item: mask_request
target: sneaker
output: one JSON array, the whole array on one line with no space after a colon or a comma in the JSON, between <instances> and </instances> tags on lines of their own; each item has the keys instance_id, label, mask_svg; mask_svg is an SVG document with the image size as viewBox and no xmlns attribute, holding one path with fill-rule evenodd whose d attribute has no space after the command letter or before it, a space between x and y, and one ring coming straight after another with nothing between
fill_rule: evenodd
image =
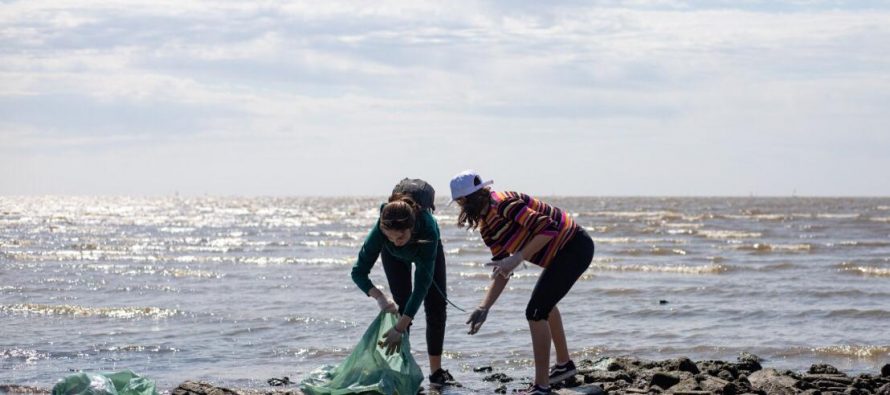
<instances>
[{"instance_id":1,"label":"sneaker","mask_svg":"<svg viewBox=\"0 0 890 395\"><path fill-rule=\"evenodd\" d=\"M459 386L460 384L456 382L452 375L446 370L440 368L435 372L429 376L429 380L431 384L438 386L454 385Z\"/></svg>"},{"instance_id":2,"label":"sneaker","mask_svg":"<svg viewBox=\"0 0 890 395\"><path fill-rule=\"evenodd\" d=\"M541 387L537 385L533 385L524 391L517 393L517 395L549 395L552 393L550 387Z\"/></svg>"},{"instance_id":3,"label":"sneaker","mask_svg":"<svg viewBox=\"0 0 890 395\"><path fill-rule=\"evenodd\" d=\"M560 365L560 364L555 365L550 368L549 381L551 385L559 383L573 377L577 374L577 370L572 360L570 360L564 364Z\"/></svg>"}]
</instances>

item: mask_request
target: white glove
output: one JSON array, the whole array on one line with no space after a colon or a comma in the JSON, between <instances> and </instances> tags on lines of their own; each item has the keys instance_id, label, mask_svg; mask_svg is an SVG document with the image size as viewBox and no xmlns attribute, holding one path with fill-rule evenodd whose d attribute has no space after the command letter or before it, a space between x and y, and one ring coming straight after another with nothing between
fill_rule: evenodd
<instances>
[{"instance_id":1,"label":"white glove","mask_svg":"<svg viewBox=\"0 0 890 395\"><path fill-rule=\"evenodd\" d=\"M485 266L489 266L493 267L493 275L499 275L504 278L508 278L515 268L519 266L523 261L524 259L521 253L516 253L498 261L493 261L485 264Z\"/></svg>"},{"instance_id":2,"label":"white glove","mask_svg":"<svg viewBox=\"0 0 890 395\"><path fill-rule=\"evenodd\" d=\"M387 313L398 314L398 308L394 301L384 295L382 295L375 299L380 309L381 310Z\"/></svg>"}]
</instances>

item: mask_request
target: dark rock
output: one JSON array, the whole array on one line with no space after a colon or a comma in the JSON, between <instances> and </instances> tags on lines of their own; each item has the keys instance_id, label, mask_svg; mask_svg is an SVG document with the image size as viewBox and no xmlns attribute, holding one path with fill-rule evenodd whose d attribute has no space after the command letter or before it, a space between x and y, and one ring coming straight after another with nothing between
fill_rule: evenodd
<instances>
[{"instance_id":1,"label":"dark rock","mask_svg":"<svg viewBox=\"0 0 890 395\"><path fill-rule=\"evenodd\" d=\"M606 394L602 388L596 385L585 385L568 389L564 389L556 390L555 393L559 395L604 395Z\"/></svg>"},{"instance_id":2,"label":"dark rock","mask_svg":"<svg viewBox=\"0 0 890 395\"><path fill-rule=\"evenodd\" d=\"M881 369L881 375L884 377L890 377L890 364L885 364Z\"/></svg>"},{"instance_id":3,"label":"dark rock","mask_svg":"<svg viewBox=\"0 0 890 395\"><path fill-rule=\"evenodd\" d=\"M725 370L720 370L716 376L722 379L729 381L733 381L736 377L728 370L723 369Z\"/></svg>"},{"instance_id":4,"label":"dark rock","mask_svg":"<svg viewBox=\"0 0 890 395\"><path fill-rule=\"evenodd\" d=\"M483 381L490 382L496 382L505 383L512 382L514 379L510 377L503 373L494 373L494 374L487 376L483 378Z\"/></svg>"},{"instance_id":5,"label":"dark rock","mask_svg":"<svg viewBox=\"0 0 890 395\"><path fill-rule=\"evenodd\" d=\"M748 378L752 387L757 390L763 391L769 394L787 394L789 395L797 393L795 385L798 380L790 377L779 374L775 369L770 368L756 371Z\"/></svg>"},{"instance_id":6,"label":"dark rock","mask_svg":"<svg viewBox=\"0 0 890 395\"><path fill-rule=\"evenodd\" d=\"M681 371L688 372L694 374L701 373L697 365L687 357L683 357L673 360L665 361L666 363L661 368L671 371Z\"/></svg>"},{"instance_id":7,"label":"dark rock","mask_svg":"<svg viewBox=\"0 0 890 395\"><path fill-rule=\"evenodd\" d=\"M875 395L890 395L890 383L886 384L885 384L879 388L875 391Z\"/></svg>"},{"instance_id":8,"label":"dark rock","mask_svg":"<svg viewBox=\"0 0 890 395\"><path fill-rule=\"evenodd\" d=\"M478 373L481 372L492 372L493 370L494 369L490 366L482 366L484 367L479 367L473 368L473 371Z\"/></svg>"},{"instance_id":9,"label":"dark rock","mask_svg":"<svg viewBox=\"0 0 890 395\"><path fill-rule=\"evenodd\" d=\"M809 369L808 373L813 374L839 374L838 369L831 365L827 364L814 364Z\"/></svg>"},{"instance_id":10,"label":"dark rock","mask_svg":"<svg viewBox=\"0 0 890 395\"><path fill-rule=\"evenodd\" d=\"M501 394L506 394L507 392L507 388L505 385L502 385L493 391L496 393Z\"/></svg>"},{"instance_id":11,"label":"dark rock","mask_svg":"<svg viewBox=\"0 0 890 395\"><path fill-rule=\"evenodd\" d=\"M750 372L755 372L763 369L760 363L762 359L757 356L746 352L742 352L738 358L737 357L738 362L736 366L738 370L746 370Z\"/></svg>"},{"instance_id":12,"label":"dark rock","mask_svg":"<svg viewBox=\"0 0 890 395\"><path fill-rule=\"evenodd\" d=\"M584 374L584 380L586 383L607 382L611 382L621 380L629 382L634 380L627 372L623 371L594 371Z\"/></svg>"},{"instance_id":13,"label":"dark rock","mask_svg":"<svg viewBox=\"0 0 890 395\"><path fill-rule=\"evenodd\" d=\"M844 375L838 374L807 374L803 376L803 380L810 382L821 388L828 387L844 387L853 385L854 380Z\"/></svg>"},{"instance_id":14,"label":"dark rock","mask_svg":"<svg viewBox=\"0 0 890 395\"><path fill-rule=\"evenodd\" d=\"M651 386L657 386L663 389L667 389L672 387L680 382L680 378L674 375L666 373L658 372L653 375L651 380L649 384Z\"/></svg>"},{"instance_id":15,"label":"dark rock","mask_svg":"<svg viewBox=\"0 0 890 395\"><path fill-rule=\"evenodd\" d=\"M206 382L202 382L186 381L180 385L171 392L171 395L239 395L238 391L231 390L226 388L218 387Z\"/></svg>"},{"instance_id":16,"label":"dark rock","mask_svg":"<svg viewBox=\"0 0 890 395\"><path fill-rule=\"evenodd\" d=\"M821 391L817 389L809 389L800 393L799 395L822 395Z\"/></svg>"},{"instance_id":17,"label":"dark rock","mask_svg":"<svg viewBox=\"0 0 890 395\"><path fill-rule=\"evenodd\" d=\"M736 395L741 393L742 389L736 384L732 382L728 382L726 386L725 385L722 394L725 395Z\"/></svg>"},{"instance_id":18,"label":"dark rock","mask_svg":"<svg viewBox=\"0 0 890 395\"><path fill-rule=\"evenodd\" d=\"M669 303L667 300L659 300L659 304L661 305L665 305Z\"/></svg>"},{"instance_id":19,"label":"dark rock","mask_svg":"<svg viewBox=\"0 0 890 395\"><path fill-rule=\"evenodd\" d=\"M15 385L0 385L0 394L33 394L46 395L50 394L50 390L35 387Z\"/></svg>"}]
</instances>

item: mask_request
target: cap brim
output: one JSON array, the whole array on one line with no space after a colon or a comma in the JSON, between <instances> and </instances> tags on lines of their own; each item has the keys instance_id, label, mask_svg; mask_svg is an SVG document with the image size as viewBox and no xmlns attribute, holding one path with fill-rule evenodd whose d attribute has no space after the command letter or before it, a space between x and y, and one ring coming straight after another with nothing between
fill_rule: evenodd
<instances>
[{"instance_id":1,"label":"cap brim","mask_svg":"<svg viewBox=\"0 0 890 395\"><path fill-rule=\"evenodd\" d=\"M482 183L473 187L475 188L470 192L464 195L454 198L453 198L448 202L447 206L449 206L456 201L456 199L462 198L467 196L483 188L493 184L493 180L489 180Z\"/></svg>"}]
</instances>

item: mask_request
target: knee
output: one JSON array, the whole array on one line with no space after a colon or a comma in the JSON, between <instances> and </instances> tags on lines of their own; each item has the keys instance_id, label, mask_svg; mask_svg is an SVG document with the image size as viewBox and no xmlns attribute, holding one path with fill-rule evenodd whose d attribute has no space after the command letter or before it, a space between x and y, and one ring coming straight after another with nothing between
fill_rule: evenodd
<instances>
[{"instance_id":1,"label":"knee","mask_svg":"<svg viewBox=\"0 0 890 395\"><path fill-rule=\"evenodd\" d=\"M432 308L425 306L425 311L426 321L428 326L440 326L445 324L447 316L445 305L444 304L440 307Z\"/></svg>"},{"instance_id":2,"label":"knee","mask_svg":"<svg viewBox=\"0 0 890 395\"><path fill-rule=\"evenodd\" d=\"M538 321L547 320L552 309L553 308L547 308L536 306L529 305L526 309L525 313L527 321Z\"/></svg>"}]
</instances>

